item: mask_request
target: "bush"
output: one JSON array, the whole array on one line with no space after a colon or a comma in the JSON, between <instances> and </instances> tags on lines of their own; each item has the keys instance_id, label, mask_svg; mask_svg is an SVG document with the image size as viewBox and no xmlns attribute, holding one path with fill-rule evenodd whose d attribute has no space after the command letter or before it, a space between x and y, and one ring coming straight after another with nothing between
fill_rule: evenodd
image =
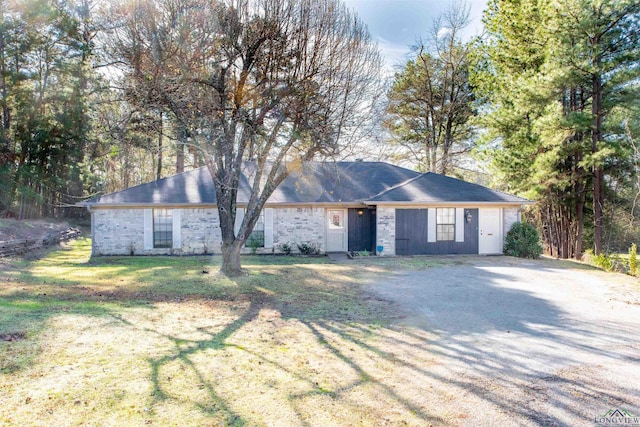
<instances>
[{"instance_id":1,"label":"bush","mask_svg":"<svg viewBox=\"0 0 640 427\"><path fill-rule=\"evenodd\" d=\"M629 266L629 274L633 276L636 276L637 272L637 246L634 242L629 249L629 258L628 262Z\"/></svg>"},{"instance_id":2,"label":"bush","mask_svg":"<svg viewBox=\"0 0 640 427\"><path fill-rule=\"evenodd\" d=\"M264 239L259 237L251 236L250 238L245 245L250 248L251 248L251 252L252 254L256 254L257 253L257 249L264 246Z\"/></svg>"},{"instance_id":3,"label":"bush","mask_svg":"<svg viewBox=\"0 0 640 427\"><path fill-rule=\"evenodd\" d=\"M542 249L538 232L534 226L528 223L523 222L519 222L514 224L506 236L505 243L503 251L505 255L514 256L524 258L538 258L542 253Z\"/></svg>"},{"instance_id":4,"label":"bush","mask_svg":"<svg viewBox=\"0 0 640 427\"><path fill-rule=\"evenodd\" d=\"M602 253L595 255L592 249L586 249L584 259L590 264L595 267L602 269L606 271L612 271L614 267L614 262L610 256L604 253Z\"/></svg>"},{"instance_id":5,"label":"bush","mask_svg":"<svg viewBox=\"0 0 640 427\"><path fill-rule=\"evenodd\" d=\"M279 245L279 248L281 252L285 255L291 255L293 248L291 244L287 242L288 243L283 243Z\"/></svg>"},{"instance_id":6,"label":"bush","mask_svg":"<svg viewBox=\"0 0 640 427\"><path fill-rule=\"evenodd\" d=\"M601 253L593 256L591 261L593 265L606 271L612 271L613 267L613 262L611 258L606 254L605 253Z\"/></svg>"},{"instance_id":7,"label":"bush","mask_svg":"<svg viewBox=\"0 0 640 427\"><path fill-rule=\"evenodd\" d=\"M317 247L315 243L311 242L304 242L297 244L298 251L303 255L316 255L320 253L320 249Z\"/></svg>"}]
</instances>

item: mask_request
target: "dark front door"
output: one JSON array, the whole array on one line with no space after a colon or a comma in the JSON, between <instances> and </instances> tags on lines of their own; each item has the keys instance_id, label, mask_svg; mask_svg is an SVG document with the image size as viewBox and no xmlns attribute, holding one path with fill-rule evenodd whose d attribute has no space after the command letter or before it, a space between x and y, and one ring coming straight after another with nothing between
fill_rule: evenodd
<instances>
[{"instance_id":1,"label":"dark front door","mask_svg":"<svg viewBox=\"0 0 640 427\"><path fill-rule=\"evenodd\" d=\"M464 249L459 253L470 254L479 254L479 249L478 236L479 214L478 209L465 209L465 216L464 239ZM467 217L470 221L468 222L466 221Z\"/></svg>"},{"instance_id":2,"label":"dark front door","mask_svg":"<svg viewBox=\"0 0 640 427\"><path fill-rule=\"evenodd\" d=\"M396 255L415 255L427 253L427 217L428 219L427 209L396 209Z\"/></svg>"},{"instance_id":3,"label":"dark front door","mask_svg":"<svg viewBox=\"0 0 640 427\"><path fill-rule=\"evenodd\" d=\"M348 209L348 251L364 251L375 252L376 230L376 226L375 209L362 208Z\"/></svg>"}]
</instances>

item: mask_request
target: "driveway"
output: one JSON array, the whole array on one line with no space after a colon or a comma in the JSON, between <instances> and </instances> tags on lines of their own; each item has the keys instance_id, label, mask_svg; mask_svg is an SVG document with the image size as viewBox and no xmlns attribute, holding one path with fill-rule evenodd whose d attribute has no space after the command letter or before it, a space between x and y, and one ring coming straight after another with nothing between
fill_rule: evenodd
<instances>
[{"instance_id":1,"label":"driveway","mask_svg":"<svg viewBox=\"0 0 640 427\"><path fill-rule=\"evenodd\" d=\"M523 260L506 257L470 257L461 259L443 258L441 266L421 271L397 271L383 282L370 283L369 289L380 298L394 302L399 318L399 328L407 334L429 334L428 348L435 361L424 368L426 381L432 382L433 389L446 392L450 399L443 403L442 397L424 396L427 405L445 405L444 413L461 413L454 425L595 425L609 409L623 409L634 415L640 415L640 280L623 275L609 274L554 260Z\"/></svg>"}]
</instances>

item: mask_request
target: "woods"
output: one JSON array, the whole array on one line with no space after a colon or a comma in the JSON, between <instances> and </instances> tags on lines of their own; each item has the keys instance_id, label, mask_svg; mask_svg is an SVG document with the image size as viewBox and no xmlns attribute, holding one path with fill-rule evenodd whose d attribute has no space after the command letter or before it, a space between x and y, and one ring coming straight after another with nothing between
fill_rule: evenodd
<instances>
[{"instance_id":1,"label":"woods","mask_svg":"<svg viewBox=\"0 0 640 427\"><path fill-rule=\"evenodd\" d=\"M462 177L467 167L488 174L494 187L538 202L525 215L540 231L547 254L578 258L589 247L597 253L624 250L640 237L638 216L640 198L638 134L640 130L640 5L629 0L490 0L484 13L484 35L468 41L461 36L470 15L464 3L453 3L425 34L409 59L388 82L384 81L381 56L364 23L338 0L183 0L98 2L94 1L0 0L0 212L11 217L78 217L86 214L74 204L93 195L107 193L205 165L214 179L228 273L239 272L239 252L254 227L264 203L279 183L305 160L370 156L350 148L368 146L364 134L382 122L375 140L394 147L396 158L417 169ZM234 230L238 181L241 171L251 177L251 194L241 226ZM386 101L385 113L380 117L380 101Z\"/></svg>"},{"instance_id":2,"label":"woods","mask_svg":"<svg viewBox=\"0 0 640 427\"><path fill-rule=\"evenodd\" d=\"M480 44L483 59L475 67L474 83L491 108L480 120L490 133L485 139L491 145L487 148L495 157L495 165L507 190L527 195L538 202L531 215L541 231L548 253L565 258L581 256L587 227L589 244L597 254L603 251L605 212L618 197L623 188L637 190L634 170L630 168L629 135L624 132L625 123L637 122L638 78L640 5L635 2L570 0L546 4L535 1L496 0L489 3L485 16L485 24L488 35Z\"/></svg>"}]
</instances>

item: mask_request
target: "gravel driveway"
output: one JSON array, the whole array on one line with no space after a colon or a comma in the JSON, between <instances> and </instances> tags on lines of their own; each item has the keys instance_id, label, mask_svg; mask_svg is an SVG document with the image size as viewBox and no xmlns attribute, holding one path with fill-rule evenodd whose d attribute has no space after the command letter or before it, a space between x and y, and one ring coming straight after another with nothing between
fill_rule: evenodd
<instances>
[{"instance_id":1,"label":"gravel driveway","mask_svg":"<svg viewBox=\"0 0 640 427\"><path fill-rule=\"evenodd\" d=\"M521 260L508 257L470 257L460 259L445 258L442 266L420 271L397 271L384 282L371 283L369 289L380 298L393 301L401 318L400 323L407 334L428 332L433 338L427 344L436 362L425 368L435 388L447 392L452 397L444 404L441 398L432 402L441 414L465 414L451 423L463 425L595 425L609 409L623 409L634 415L640 415L640 280L623 275L608 274L553 260Z\"/></svg>"}]
</instances>

